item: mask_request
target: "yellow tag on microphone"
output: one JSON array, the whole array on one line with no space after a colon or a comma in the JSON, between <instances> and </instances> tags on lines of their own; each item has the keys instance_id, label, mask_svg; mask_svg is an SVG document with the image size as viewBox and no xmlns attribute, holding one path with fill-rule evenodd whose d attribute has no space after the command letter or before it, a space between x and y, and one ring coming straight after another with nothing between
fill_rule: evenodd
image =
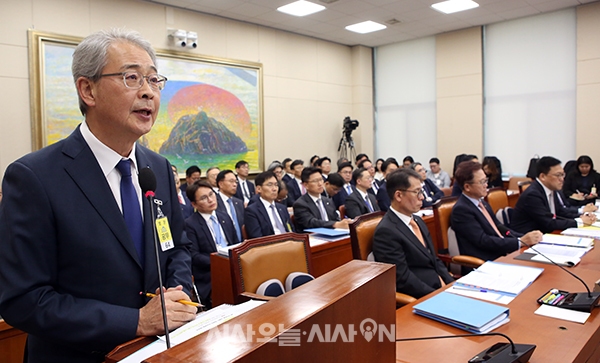
<instances>
[{"instance_id":1,"label":"yellow tag on microphone","mask_svg":"<svg viewBox=\"0 0 600 363\"><path fill-rule=\"evenodd\" d=\"M163 252L168 250L174 247L174 243L172 237L168 221L166 217L156 218L156 225L157 233L160 243L161 249Z\"/></svg>"}]
</instances>

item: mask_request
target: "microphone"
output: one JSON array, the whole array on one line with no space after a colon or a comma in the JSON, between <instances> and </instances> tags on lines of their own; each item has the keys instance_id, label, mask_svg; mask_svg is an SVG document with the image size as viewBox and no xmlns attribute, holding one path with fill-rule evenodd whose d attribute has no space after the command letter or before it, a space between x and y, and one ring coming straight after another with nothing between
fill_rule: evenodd
<instances>
[{"instance_id":1,"label":"microphone","mask_svg":"<svg viewBox=\"0 0 600 363\"><path fill-rule=\"evenodd\" d=\"M536 347L536 345L526 344L515 344L507 335L500 333L484 333L482 334L466 334L443 336L436 336L416 338L410 338L396 339L396 342L426 340L473 337L486 336L499 336L503 337L509 341L509 343L497 343L479 353L468 361L468 363L524 363L528 362Z\"/></svg>"},{"instance_id":2,"label":"microphone","mask_svg":"<svg viewBox=\"0 0 600 363\"><path fill-rule=\"evenodd\" d=\"M155 223L156 218L153 205L154 201L155 192L157 184L156 177L153 171L148 167L147 167L140 170L139 175L139 183L143 193L150 203L151 219L157 267L161 305L167 350L171 347L168 326L164 295L159 253L159 245Z\"/></svg>"},{"instance_id":3,"label":"microphone","mask_svg":"<svg viewBox=\"0 0 600 363\"><path fill-rule=\"evenodd\" d=\"M600 298L600 293L596 292L592 293L586 283L579 277L534 248L534 247L524 242L518 237L519 242L531 249L546 259L553 264L569 274L581 282L588 293L570 293L558 307L587 312L591 312ZM508 237L513 237L510 230L506 229L505 235ZM570 268L575 265L571 262L567 262Z\"/></svg>"}]
</instances>

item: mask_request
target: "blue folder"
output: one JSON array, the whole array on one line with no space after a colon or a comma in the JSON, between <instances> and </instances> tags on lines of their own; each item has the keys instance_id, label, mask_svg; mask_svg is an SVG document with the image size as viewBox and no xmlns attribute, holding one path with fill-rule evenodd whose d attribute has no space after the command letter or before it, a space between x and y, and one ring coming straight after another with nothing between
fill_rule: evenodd
<instances>
[{"instance_id":1,"label":"blue folder","mask_svg":"<svg viewBox=\"0 0 600 363\"><path fill-rule=\"evenodd\" d=\"M313 228L309 229L305 229L304 232L308 232L329 237L339 237L349 235L349 230L342 229L326 228Z\"/></svg>"},{"instance_id":2,"label":"blue folder","mask_svg":"<svg viewBox=\"0 0 600 363\"><path fill-rule=\"evenodd\" d=\"M443 292L414 306L413 313L477 334L486 333L508 322L509 320L509 308L446 292Z\"/></svg>"}]
</instances>

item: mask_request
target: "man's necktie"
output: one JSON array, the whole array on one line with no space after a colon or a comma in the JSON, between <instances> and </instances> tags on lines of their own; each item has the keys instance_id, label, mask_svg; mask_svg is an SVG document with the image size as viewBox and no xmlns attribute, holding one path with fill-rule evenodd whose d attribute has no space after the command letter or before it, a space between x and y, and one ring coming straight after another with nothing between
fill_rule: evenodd
<instances>
[{"instance_id":1,"label":"man's necktie","mask_svg":"<svg viewBox=\"0 0 600 363\"><path fill-rule=\"evenodd\" d=\"M250 199L250 196L247 185L247 181L244 181L241 183L242 187L243 194L246 199Z\"/></svg>"},{"instance_id":2,"label":"man's necktie","mask_svg":"<svg viewBox=\"0 0 600 363\"><path fill-rule=\"evenodd\" d=\"M372 206L370 201L368 197L368 195L367 195L364 200L366 205L367 206L369 211L372 212L374 211L373 206Z\"/></svg>"},{"instance_id":3,"label":"man's necktie","mask_svg":"<svg viewBox=\"0 0 600 363\"><path fill-rule=\"evenodd\" d=\"M228 201L230 208L232 220L235 228L237 237L238 237L238 241L242 242L242 237L241 230L239 225L235 208L233 201L230 197Z\"/></svg>"},{"instance_id":4,"label":"man's necktie","mask_svg":"<svg viewBox=\"0 0 600 363\"><path fill-rule=\"evenodd\" d=\"M499 231L497 227L494 223L493 220L490 215L486 208L484 206L482 202L480 201L478 205L480 207L479 208L487 220L499 237L503 238L502 234Z\"/></svg>"},{"instance_id":5,"label":"man's necktie","mask_svg":"<svg viewBox=\"0 0 600 363\"><path fill-rule=\"evenodd\" d=\"M123 214L128 230L131 236L142 266L143 268L145 263L144 244L144 238L143 223L139 201L132 181L131 168L131 160L129 159L119 161L116 167L121 175L120 189Z\"/></svg>"},{"instance_id":6,"label":"man's necktie","mask_svg":"<svg viewBox=\"0 0 600 363\"><path fill-rule=\"evenodd\" d=\"M556 211L554 201L554 192L550 192L548 200L549 200L549 207L551 212L554 216L555 219L556 217Z\"/></svg>"},{"instance_id":7,"label":"man's necktie","mask_svg":"<svg viewBox=\"0 0 600 363\"><path fill-rule=\"evenodd\" d=\"M210 219L214 234L216 244L222 247L226 247L227 243L221 232L220 224L219 224L217 219L215 215L211 215Z\"/></svg>"},{"instance_id":8,"label":"man's necktie","mask_svg":"<svg viewBox=\"0 0 600 363\"><path fill-rule=\"evenodd\" d=\"M303 184L300 184L301 194L302 195L306 194L306 190Z\"/></svg>"},{"instance_id":9,"label":"man's necktie","mask_svg":"<svg viewBox=\"0 0 600 363\"><path fill-rule=\"evenodd\" d=\"M348 195L352 194L352 190L350 185L348 185L350 184L346 185L346 190Z\"/></svg>"},{"instance_id":10,"label":"man's necktie","mask_svg":"<svg viewBox=\"0 0 600 363\"><path fill-rule=\"evenodd\" d=\"M379 187L376 181L374 180L372 184L372 189L375 194L377 194L378 188L379 190Z\"/></svg>"},{"instance_id":11,"label":"man's necktie","mask_svg":"<svg viewBox=\"0 0 600 363\"><path fill-rule=\"evenodd\" d=\"M317 205L321 215L322 220L327 221L328 221L328 217L321 198L318 198L317 201Z\"/></svg>"},{"instance_id":12,"label":"man's necktie","mask_svg":"<svg viewBox=\"0 0 600 363\"><path fill-rule=\"evenodd\" d=\"M271 204L270 207L272 215L272 217L274 220L276 228L282 233L284 233L286 232L286 228L284 226L282 222L278 216L278 213L274 204Z\"/></svg>"},{"instance_id":13,"label":"man's necktie","mask_svg":"<svg viewBox=\"0 0 600 363\"><path fill-rule=\"evenodd\" d=\"M426 243L425 245L424 239L420 230L420 229L417 224L413 218L411 218L410 223L410 225L413 231L418 239L425 248L427 248Z\"/></svg>"}]
</instances>

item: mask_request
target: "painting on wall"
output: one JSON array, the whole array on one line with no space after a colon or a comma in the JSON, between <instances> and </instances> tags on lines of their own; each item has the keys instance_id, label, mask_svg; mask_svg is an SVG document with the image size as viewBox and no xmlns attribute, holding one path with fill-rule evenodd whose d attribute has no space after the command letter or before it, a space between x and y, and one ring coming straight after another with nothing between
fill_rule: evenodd
<instances>
[{"instance_id":1,"label":"painting on wall","mask_svg":"<svg viewBox=\"0 0 600 363\"><path fill-rule=\"evenodd\" d=\"M262 111L262 64L198 56L186 53L157 50L157 67L160 73L168 78L165 88L161 91L161 106L152 131L141 138L139 143L162 155L178 168L181 176L190 165L198 165L203 171L212 166L217 166L221 169L233 169L237 161L246 160L249 164L251 172L260 172L263 166ZM31 77L33 132L34 145L39 148L52 144L68 136L84 119L79 110L77 95L71 73L71 63L73 51L82 38L29 31L29 41Z\"/></svg>"}]
</instances>

